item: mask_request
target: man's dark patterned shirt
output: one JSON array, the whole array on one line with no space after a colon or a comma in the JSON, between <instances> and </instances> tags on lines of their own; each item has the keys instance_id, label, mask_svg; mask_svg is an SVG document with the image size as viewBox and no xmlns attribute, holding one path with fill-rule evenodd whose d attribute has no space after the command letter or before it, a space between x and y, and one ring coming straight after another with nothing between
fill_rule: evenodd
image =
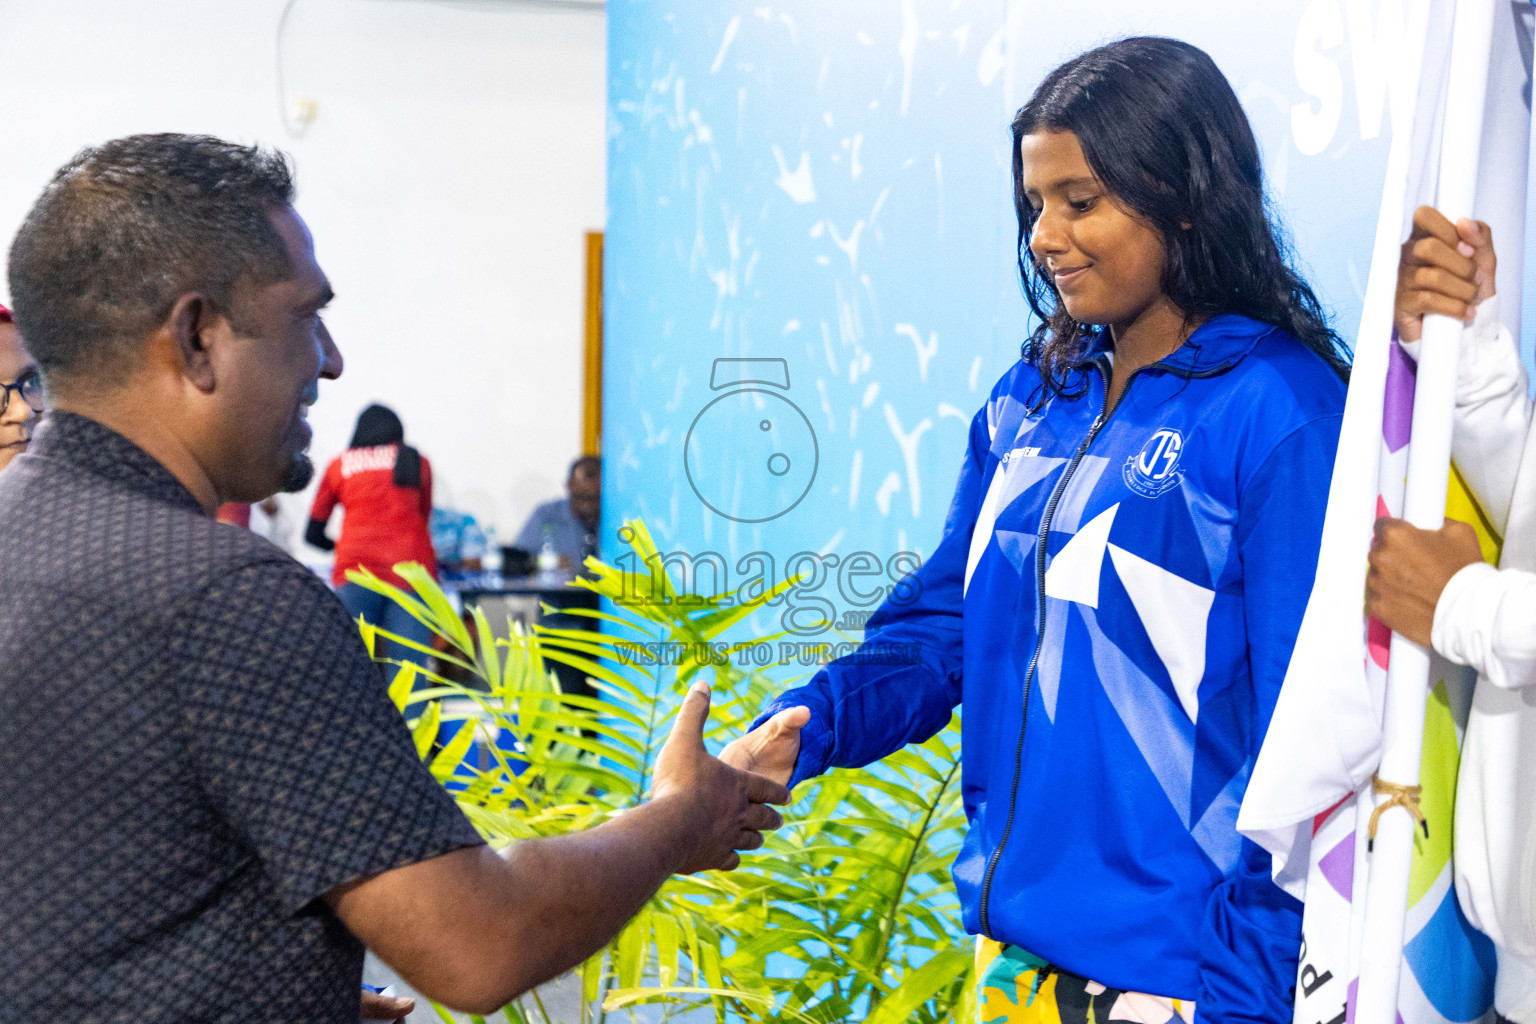
<instances>
[{"instance_id":1,"label":"man's dark patterned shirt","mask_svg":"<svg viewBox=\"0 0 1536 1024\"><path fill-rule=\"evenodd\" d=\"M314 575L256 535L212 521L167 469L124 437L84 417L56 412L42 426L30 451L0 474L0 1020L7 1022L357 1022L363 948L318 897L345 882L480 842L472 827L418 761L409 735L343 606Z\"/></svg>"}]
</instances>

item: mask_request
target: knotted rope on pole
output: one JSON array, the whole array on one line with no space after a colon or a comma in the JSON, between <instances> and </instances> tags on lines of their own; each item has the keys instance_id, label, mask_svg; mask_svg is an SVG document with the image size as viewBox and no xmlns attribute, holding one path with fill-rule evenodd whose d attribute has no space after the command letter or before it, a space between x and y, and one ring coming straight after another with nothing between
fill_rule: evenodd
<instances>
[{"instance_id":1,"label":"knotted rope on pole","mask_svg":"<svg viewBox=\"0 0 1536 1024\"><path fill-rule=\"evenodd\" d=\"M1391 798L1375 808L1369 820L1368 831L1368 853L1373 851L1379 819L1384 812L1394 806L1401 806L1410 813L1422 829L1426 840L1429 835L1428 822L1419 805L1419 798L1422 793L1422 785L1406 785L1385 781L1373 774L1372 781L1373 793L1377 795L1387 795Z\"/></svg>"}]
</instances>

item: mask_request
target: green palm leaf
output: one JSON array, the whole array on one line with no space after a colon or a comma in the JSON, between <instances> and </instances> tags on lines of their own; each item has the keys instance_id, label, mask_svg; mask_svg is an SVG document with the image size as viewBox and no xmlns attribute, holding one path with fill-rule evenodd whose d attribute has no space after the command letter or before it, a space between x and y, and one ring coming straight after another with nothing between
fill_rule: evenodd
<instances>
[{"instance_id":1,"label":"green palm leaf","mask_svg":"<svg viewBox=\"0 0 1536 1024\"><path fill-rule=\"evenodd\" d=\"M839 770L798 788L784 827L732 872L672 878L610 945L577 968L585 1006L580 1024L598 1024L604 1014L656 1005L664 1018L702 1007L712 1010L717 1022L852 1024L856 1021L969 1024L975 1013L970 954L948 870L966 825L958 788L958 716L942 732L865 770ZM740 592L701 596L678 592L660 566L661 554L643 523L634 522L631 545L640 573L589 561L590 577L575 583L608 601L601 609L561 609L586 620L584 628L523 630L510 621L498 634L480 609L469 609L468 624L421 566L397 566L406 589L361 573L354 581L393 599L445 641L446 652L360 623L365 642L391 639L469 675L473 684L462 686L426 666L397 662L388 695L409 721L417 751L437 779L457 781L456 798L471 822L494 846L597 827L641 800L686 685L698 672L709 671L716 694L706 735L713 744L741 735L764 703L787 684L781 674L745 668L735 660L754 647L783 637L739 635L752 614L799 583L791 580L744 600ZM561 693L549 665L571 665L589 679L598 696ZM502 1014L508 1021L548 1020L529 1003L513 1003ZM464 763L477 734L484 738L479 768ZM676 649L699 644L701 657L671 657ZM440 746L444 723L464 723Z\"/></svg>"}]
</instances>

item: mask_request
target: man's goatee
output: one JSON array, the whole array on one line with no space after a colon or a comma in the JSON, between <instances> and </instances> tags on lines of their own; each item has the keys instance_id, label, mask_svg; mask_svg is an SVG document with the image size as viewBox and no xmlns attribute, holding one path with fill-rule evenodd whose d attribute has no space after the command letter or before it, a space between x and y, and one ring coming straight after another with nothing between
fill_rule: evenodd
<instances>
[{"instance_id":1,"label":"man's goatee","mask_svg":"<svg viewBox=\"0 0 1536 1024\"><path fill-rule=\"evenodd\" d=\"M284 493L295 493L303 490L308 486L314 475L314 465L307 453L299 452L293 458L285 469L280 489Z\"/></svg>"}]
</instances>

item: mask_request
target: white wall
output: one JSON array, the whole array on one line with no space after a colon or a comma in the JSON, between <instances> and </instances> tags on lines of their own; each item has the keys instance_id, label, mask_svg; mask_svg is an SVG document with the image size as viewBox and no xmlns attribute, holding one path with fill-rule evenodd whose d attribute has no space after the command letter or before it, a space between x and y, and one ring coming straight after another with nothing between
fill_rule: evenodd
<instances>
[{"instance_id":1,"label":"white wall","mask_svg":"<svg viewBox=\"0 0 1536 1024\"><path fill-rule=\"evenodd\" d=\"M532 504L561 493L566 465L579 451L585 231L601 228L604 214L605 21L602 9L512 0L298 0L289 16L281 53L289 97L317 100L318 117L299 138L287 134L278 110L277 32L282 0L0 0L0 240L7 241L51 172L81 146L137 131L189 131L280 146L292 154L298 167L299 209L314 231L318 256L339 294L327 319L347 361L342 380L322 386L313 453L320 464L344 447L358 410L375 399L395 407L457 505L493 521L503 538L515 531Z\"/></svg>"}]
</instances>

